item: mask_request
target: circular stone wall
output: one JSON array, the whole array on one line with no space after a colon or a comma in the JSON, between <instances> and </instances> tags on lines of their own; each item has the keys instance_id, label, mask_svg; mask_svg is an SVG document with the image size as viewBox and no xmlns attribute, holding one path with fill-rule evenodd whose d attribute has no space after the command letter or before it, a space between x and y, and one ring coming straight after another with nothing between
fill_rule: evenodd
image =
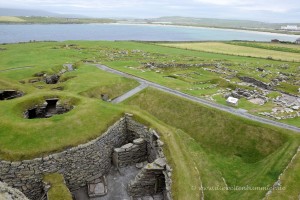
<instances>
[{"instance_id":1,"label":"circular stone wall","mask_svg":"<svg viewBox=\"0 0 300 200\"><path fill-rule=\"evenodd\" d=\"M48 118L54 116L52 115L56 115L66 113L73 109L74 107L73 105L63 104L60 103L59 98L48 98L50 99L46 99L44 103L40 105L36 105L32 107L31 107L24 112L24 118L30 119L41 118Z\"/></svg>"}]
</instances>

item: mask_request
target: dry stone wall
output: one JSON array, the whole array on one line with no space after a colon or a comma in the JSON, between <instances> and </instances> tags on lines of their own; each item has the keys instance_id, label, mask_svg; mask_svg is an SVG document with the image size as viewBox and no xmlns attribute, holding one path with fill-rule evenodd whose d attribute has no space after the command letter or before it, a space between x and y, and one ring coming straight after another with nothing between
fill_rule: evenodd
<instances>
[{"instance_id":1,"label":"dry stone wall","mask_svg":"<svg viewBox=\"0 0 300 200\"><path fill-rule=\"evenodd\" d=\"M130 196L136 197L140 197L146 195L153 195L160 192L163 192L164 200L172 200L171 190L171 186L172 182L171 178L172 174L172 168L167 164L165 156L163 152L163 147L164 143L160 139L160 137L157 132L139 123L128 117L127 120L127 131L132 134L135 134L147 142L148 162L150 163L143 167L137 176L128 185L128 192Z\"/></svg>"},{"instance_id":2,"label":"dry stone wall","mask_svg":"<svg viewBox=\"0 0 300 200\"><path fill-rule=\"evenodd\" d=\"M59 173L63 175L70 190L74 190L86 185L86 183L99 177L107 173L111 167L113 154L115 148L119 148L131 142L132 146L128 145L124 147L130 156L133 151L142 149L142 153L139 154L139 159L146 160L150 163L154 162L157 158L165 158L162 147L164 143L159 140L158 134L153 130L149 129L145 126L133 120L130 115L126 115L109 128L106 132L99 137L85 144L69 149L65 151L44 157L31 160L25 160L18 162L13 162L0 160L0 181L7 183L10 186L18 189L24 193L27 197L34 200L39 198L44 195L43 182L43 174L50 173ZM164 195L166 200L171 199L171 168L166 164L161 170L160 175L163 174L165 182L164 187ZM138 179L134 184L136 193L132 192L135 196L141 195L139 187L142 187ZM119 159L124 161L118 163L123 165L125 159ZM117 157L121 158L120 153Z\"/></svg>"},{"instance_id":3,"label":"dry stone wall","mask_svg":"<svg viewBox=\"0 0 300 200\"><path fill-rule=\"evenodd\" d=\"M243 81L248 83L252 83L252 84L257 86L258 87L264 88L265 89L272 90L272 87L268 84L263 82L250 77L241 77L243 76L239 77L239 79Z\"/></svg>"},{"instance_id":4,"label":"dry stone wall","mask_svg":"<svg viewBox=\"0 0 300 200\"><path fill-rule=\"evenodd\" d=\"M147 145L146 141L141 138L139 138L134 140L133 141L133 142L122 146L122 147L114 149L113 158L113 162L115 166L119 167L123 167L131 165L137 163L143 162L148 160L147 157L148 157L147 152Z\"/></svg>"},{"instance_id":5,"label":"dry stone wall","mask_svg":"<svg viewBox=\"0 0 300 200\"><path fill-rule=\"evenodd\" d=\"M111 166L111 159L113 151L113 148L119 147L127 143L126 125L125 118L122 118L107 130L107 132L98 138L88 143L67 150L60 153L50 155L46 157L33 159L34 160L26 160L19 162L0 161L0 180L15 188L21 190L25 195L31 199L39 199L43 194L43 185L42 181L44 173L52 173L57 172L63 174L68 187L72 190L80 187L86 184L86 182L94 176L103 175L108 172Z\"/></svg>"},{"instance_id":6,"label":"dry stone wall","mask_svg":"<svg viewBox=\"0 0 300 200\"><path fill-rule=\"evenodd\" d=\"M166 165L165 159L159 158L153 162L148 164L142 168L142 169L139 173L135 178L135 179L130 182L128 186L128 191L129 195L135 197L149 195L155 195L155 194L163 192L166 186L165 185L165 176L163 172L164 172Z\"/></svg>"}]
</instances>

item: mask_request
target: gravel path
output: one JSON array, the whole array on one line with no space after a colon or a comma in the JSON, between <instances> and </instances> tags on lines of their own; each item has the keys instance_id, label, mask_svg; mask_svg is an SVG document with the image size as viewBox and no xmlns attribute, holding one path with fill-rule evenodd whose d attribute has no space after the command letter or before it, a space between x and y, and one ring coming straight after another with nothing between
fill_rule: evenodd
<instances>
[{"instance_id":1,"label":"gravel path","mask_svg":"<svg viewBox=\"0 0 300 200\"><path fill-rule=\"evenodd\" d=\"M110 68L104 65L99 64L95 64L96 67L107 72L113 73L125 77L133 79L137 81L142 85L147 85L165 92L196 102L197 102L206 106L210 107L230 113L238 116L252 120L282 128L291 130L300 133L300 128L290 125L264 118L254 115L250 114L246 111L242 109L238 109L227 106L222 105L197 97L187 94L178 91L149 81L143 79L123 72ZM125 96L127 98L131 95L129 94ZM135 93L130 94L134 96Z\"/></svg>"}]
</instances>

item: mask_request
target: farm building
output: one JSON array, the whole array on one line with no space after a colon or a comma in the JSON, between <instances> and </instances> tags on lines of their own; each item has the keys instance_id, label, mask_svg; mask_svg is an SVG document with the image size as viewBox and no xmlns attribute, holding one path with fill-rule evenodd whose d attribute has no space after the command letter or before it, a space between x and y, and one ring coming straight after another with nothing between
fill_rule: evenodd
<instances>
[{"instance_id":1,"label":"farm building","mask_svg":"<svg viewBox=\"0 0 300 200\"><path fill-rule=\"evenodd\" d=\"M300 38L298 38L295 42L296 44L300 44Z\"/></svg>"}]
</instances>

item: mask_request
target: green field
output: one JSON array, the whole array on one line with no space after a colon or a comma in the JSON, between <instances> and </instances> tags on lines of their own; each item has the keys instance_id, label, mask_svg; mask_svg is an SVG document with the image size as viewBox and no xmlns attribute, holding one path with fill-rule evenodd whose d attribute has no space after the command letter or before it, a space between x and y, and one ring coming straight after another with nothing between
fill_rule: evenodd
<instances>
[{"instance_id":1,"label":"green field","mask_svg":"<svg viewBox=\"0 0 300 200\"><path fill-rule=\"evenodd\" d=\"M112 23L116 22L116 21L112 19L100 18L75 18L55 17L49 17L29 16L22 16L18 17L6 16L0 16L0 23L6 23L11 24L9 23L16 24L78 24L97 23Z\"/></svg>"},{"instance_id":2,"label":"green field","mask_svg":"<svg viewBox=\"0 0 300 200\"><path fill-rule=\"evenodd\" d=\"M298 50L296 53L292 52L284 52L274 51L277 49L270 49L272 48L266 49L261 49L261 47L257 48L257 46L243 45L232 45L237 43L232 43L226 44L228 43L214 42L202 42L200 43L171 43L163 44L161 45L186 49L197 50L207 52L218 53L230 55L234 55L251 57L264 58L286 61L293 61L300 62L300 56ZM236 44L240 44L242 43L238 43Z\"/></svg>"},{"instance_id":3,"label":"green field","mask_svg":"<svg viewBox=\"0 0 300 200\"><path fill-rule=\"evenodd\" d=\"M24 22L26 21L18 17L8 16L0 16L0 23L3 22Z\"/></svg>"},{"instance_id":4,"label":"green field","mask_svg":"<svg viewBox=\"0 0 300 200\"><path fill-rule=\"evenodd\" d=\"M271 50L286 52L299 53L300 53L300 45L296 44L292 44L276 43L271 43L253 42L227 42L230 44L241 46L251 47L264 49Z\"/></svg>"},{"instance_id":5,"label":"green field","mask_svg":"<svg viewBox=\"0 0 300 200\"><path fill-rule=\"evenodd\" d=\"M7 101L0 101L0 158L8 160L18 160L29 159L61 150L84 143L100 135L126 112L133 113L135 119L157 130L165 144L164 148L168 161L174 170L172 177L173 181L172 190L175 199L200 199L203 194L205 199L262 199L268 191L234 190L210 190L209 187L244 186L263 187L272 186L292 158L300 144L300 136L292 132L250 121L150 88L144 90L121 104L113 104L100 100L101 94L105 93L112 99L137 86L138 82L99 70L86 62L101 63L117 69L195 96L204 97L214 94L220 89L235 88L238 84L225 81L222 75L204 69L215 69L213 64L217 62L227 67L266 81L273 78L278 70L288 73L297 72L299 63L235 56L171 48L147 43L127 42L106 42L69 41L65 42L44 42L0 45L0 89L17 89L26 93L23 97ZM70 112L44 119L23 119L24 110L50 97L60 97L61 101L76 106ZM40 81L31 84L31 80L36 79L36 73L43 72L50 74L57 73L65 63L72 63L77 69L62 75L61 82L55 85L48 85ZM300 182L290 174L300 174L297 168L299 159L295 159L295 163L283 177L284 185L289 188L290 198L296 198ZM269 77L261 78L260 73L253 70L258 66L263 67L269 64L268 70L273 71ZM256 106L244 101L241 107L252 109L269 109L274 105ZM287 194L283 190L280 194L274 193L270 198L278 199ZM148 68L147 63L160 64L165 67ZM292 78L285 84L293 84L296 77ZM223 102L222 97L216 96L217 101ZM289 68L282 68L282 64L288 64ZM273 92L269 95L275 97L279 94ZM177 64L188 64L192 66L181 66ZM294 124L299 124L296 117ZM194 66L200 63L204 66ZM237 78L232 79L238 83Z\"/></svg>"}]
</instances>

